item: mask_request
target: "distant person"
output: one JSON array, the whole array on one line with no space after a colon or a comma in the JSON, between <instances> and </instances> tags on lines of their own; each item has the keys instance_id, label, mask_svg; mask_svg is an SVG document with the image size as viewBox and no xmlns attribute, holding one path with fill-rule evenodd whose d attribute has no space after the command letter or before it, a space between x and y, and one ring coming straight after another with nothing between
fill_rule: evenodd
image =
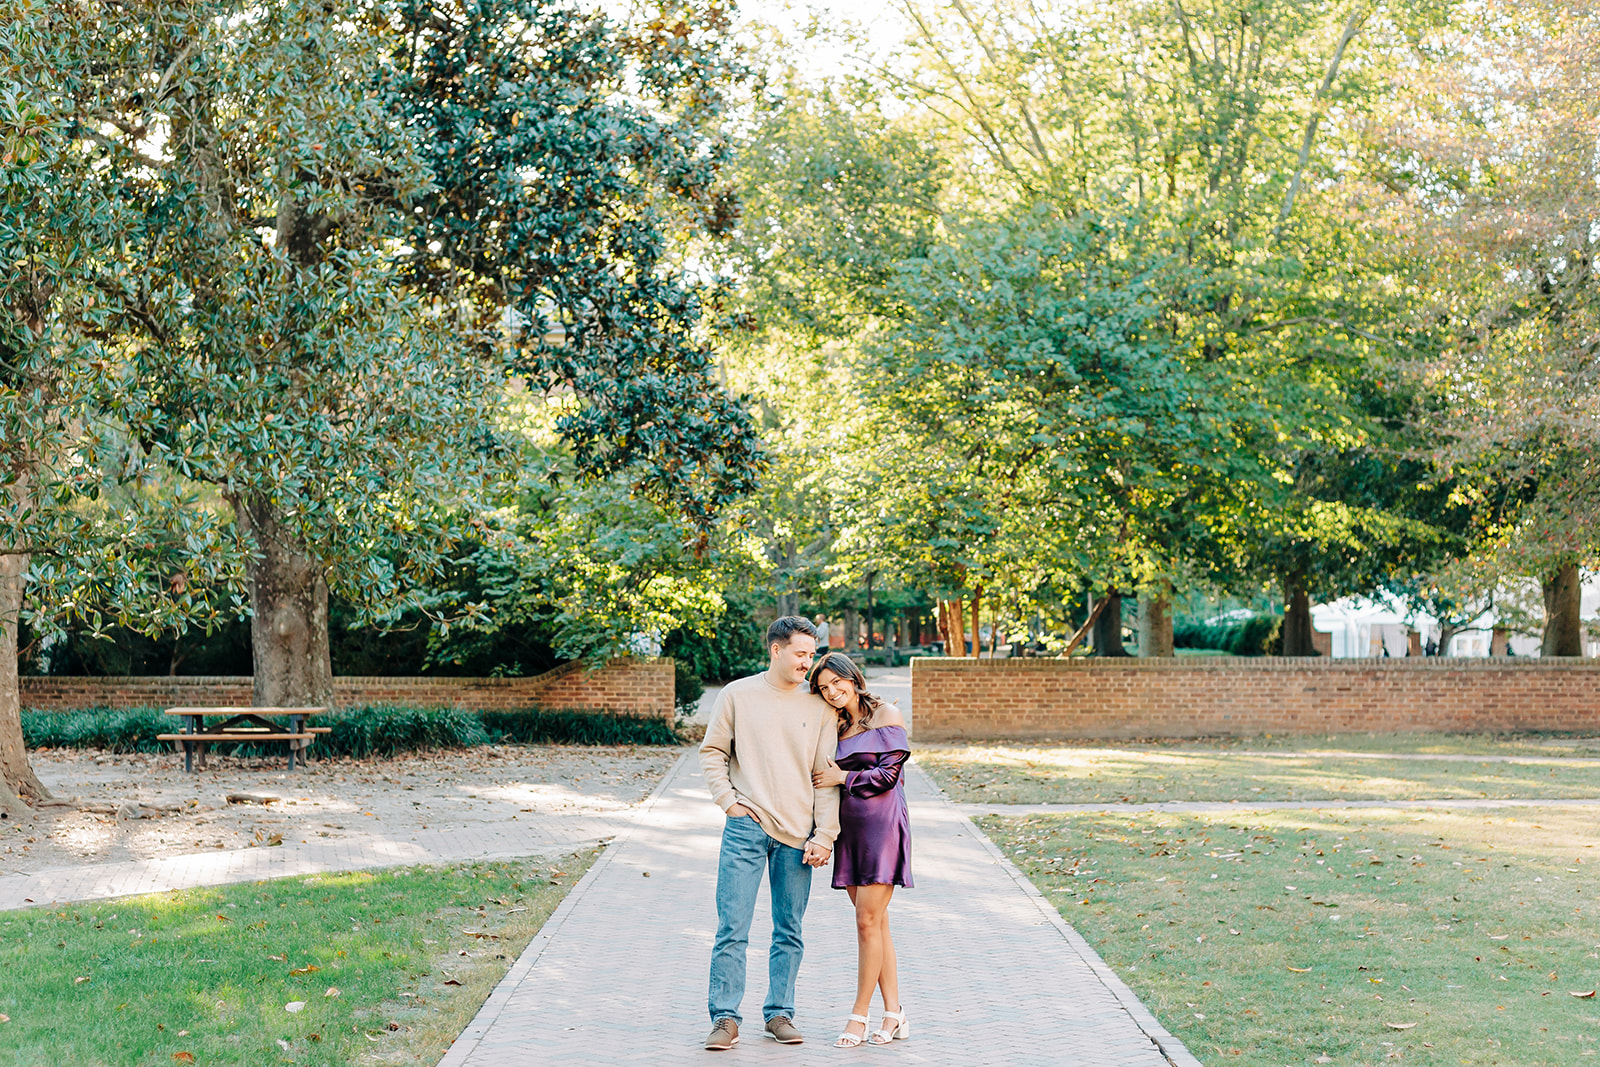
<instances>
[{"instance_id":1,"label":"distant person","mask_svg":"<svg viewBox=\"0 0 1600 1067\"><path fill-rule=\"evenodd\" d=\"M818 614L813 621L815 630L817 651L825 653L830 647L830 626L824 615Z\"/></svg>"},{"instance_id":2,"label":"distant person","mask_svg":"<svg viewBox=\"0 0 1600 1067\"><path fill-rule=\"evenodd\" d=\"M784 1045L804 1042L794 1023L796 977L803 953L802 922L809 898L812 868L828 864L839 826L839 790L814 787L812 774L831 769L838 741L837 720L829 705L806 686L817 644L813 625L802 617L784 615L767 628L769 667L764 673L732 682L719 693L700 754L710 796L726 814L720 849L716 897L718 919L710 968L708 1005L713 1027L703 1047L723 1051L738 1043L745 984L748 937L764 869L770 884L773 930L770 950L768 991L763 1010L766 1033Z\"/></svg>"},{"instance_id":3,"label":"distant person","mask_svg":"<svg viewBox=\"0 0 1600 1067\"><path fill-rule=\"evenodd\" d=\"M837 712L838 746L834 765L812 774L817 790L829 793L842 786L832 887L846 890L855 909L858 944L858 981L855 1001L845 1029L835 1040L835 1047L853 1048L864 1042L881 1045L910 1035L898 987L896 957L886 912L896 887L912 888L910 822L900 773L910 755L904 720L897 707L868 692L862 670L844 653L824 655L812 676L811 687ZM879 1029L868 1037L869 1013L875 991L881 993L884 1014Z\"/></svg>"}]
</instances>

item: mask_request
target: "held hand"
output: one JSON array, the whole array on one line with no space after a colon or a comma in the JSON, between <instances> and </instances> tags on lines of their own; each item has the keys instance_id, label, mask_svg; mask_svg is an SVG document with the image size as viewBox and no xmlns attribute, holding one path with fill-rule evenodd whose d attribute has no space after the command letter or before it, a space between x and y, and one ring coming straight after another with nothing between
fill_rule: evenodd
<instances>
[{"instance_id":1,"label":"held hand","mask_svg":"<svg viewBox=\"0 0 1600 1067\"><path fill-rule=\"evenodd\" d=\"M803 856L803 862L814 867L822 867L828 865L831 855L831 849L823 847L812 841L808 841L805 846Z\"/></svg>"},{"instance_id":2,"label":"held hand","mask_svg":"<svg viewBox=\"0 0 1600 1067\"><path fill-rule=\"evenodd\" d=\"M825 770L814 771L812 777L814 788L818 789L841 786L846 782L848 773L831 763Z\"/></svg>"},{"instance_id":3,"label":"held hand","mask_svg":"<svg viewBox=\"0 0 1600 1067\"><path fill-rule=\"evenodd\" d=\"M725 810L728 817L753 817L751 810L742 804L736 803Z\"/></svg>"}]
</instances>

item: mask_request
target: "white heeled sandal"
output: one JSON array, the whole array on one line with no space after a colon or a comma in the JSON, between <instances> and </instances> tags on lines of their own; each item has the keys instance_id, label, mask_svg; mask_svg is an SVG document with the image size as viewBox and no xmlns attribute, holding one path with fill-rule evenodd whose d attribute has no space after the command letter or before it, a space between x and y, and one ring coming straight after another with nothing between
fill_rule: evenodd
<instances>
[{"instance_id":1,"label":"white heeled sandal","mask_svg":"<svg viewBox=\"0 0 1600 1067\"><path fill-rule=\"evenodd\" d=\"M906 1039L910 1037L909 1025L906 1020L904 1006L899 1012L884 1011L882 1023L879 1030L873 1033L869 1039L870 1043L874 1045L885 1045L897 1039ZM889 1020L894 1020L895 1024L892 1028Z\"/></svg>"},{"instance_id":2,"label":"white heeled sandal","mask_svg":"<svg viewBox=\"0 0 1600 1067\"><path fill-rule=\"evenodd\" d=\"M851 1048L858 1047L866 1037L865 1031L859 1035L851 1033L846 1030L839 1035L834 1043L835 1048ZM869 1019L863 1015L850 1014L847 1019L852 1022L860 1022L866 1027L869 1023Z\"/></svg>"}]
</instances>

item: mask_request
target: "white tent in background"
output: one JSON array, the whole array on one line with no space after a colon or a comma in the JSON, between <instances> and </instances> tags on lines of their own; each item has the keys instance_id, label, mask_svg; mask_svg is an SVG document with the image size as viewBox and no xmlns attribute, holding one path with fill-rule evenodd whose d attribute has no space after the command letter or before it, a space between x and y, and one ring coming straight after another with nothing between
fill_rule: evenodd
<instances>
[{"instance_id":1,"label":"white tent in background","mask_svg":"<svg viewBox=\"0 0 1600 1067\"><path fill-rule=\"evenodd\" d=\"M1330 603L1313 605L1311 609L1313 629L1331 636L1331 654L1334 658L1401 657L1409 654L1411 632L1418 631L1424 644L1430 631L1436 635L1438 631L1437 621L1427 616L1407 616L1398 604L1373 601L1357 597L1347 597Z\"/></svg>"},{"instance_id":2,"label":"white tent in background","mask_svg":"<svg viewBox=\"0 0 1600 1067\"><path fill-rule=\"evenodd\" d=\"M1439 640L1442 630L1438 619L1425 613L1410 613L1400 600L1382 595L1377 599L1350 597L1311 607L1314 630L1329 635L1333 658L1392 657L1407 656L1413 631L1421 648ZM1501 617L1491 608L1454 633L1447 648L1439 653L1453 657L1486 657L1492 654L1494 634ZM1600 575L1584 575L1581 614L1588 626L1588 656L1600 656ZM1502 589L1500 597L1519 599L1526 614L1537 617L1540 595L1537 583L1525 582ZM1542 643L1539 634L1506 634L1507 653L1516 656L1539 656Z\"/></svg>"}]
</instances>

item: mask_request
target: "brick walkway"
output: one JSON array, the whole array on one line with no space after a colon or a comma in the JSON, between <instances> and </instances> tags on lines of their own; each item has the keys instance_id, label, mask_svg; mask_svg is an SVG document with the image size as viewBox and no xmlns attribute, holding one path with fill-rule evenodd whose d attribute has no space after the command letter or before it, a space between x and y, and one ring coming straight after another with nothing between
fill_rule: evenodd
<instances>
[{"instance_id":1,"label":"brick walkway","mask_svg":"<svg viewBox=\"0 0 1600 1067\"><path fill-rule=\"evenodd\" d=\"M324 872L419 864L436 864L573 851L597 840L615 836L630 825L631 812L612 814L544 814L518 821L421 831L401 837L362 835L331 841L186 854L158 859L61 867L0 877L0 911L59 902L81 901Z\"/></svg>"},{"instance_id":2,"label":"brick walkway","mask_svg":"<svg viewBox=\"0 0 1600 1067\"><path fill-rule=\"evenodd\" d=\"M809 1038L802 1047L781 1047L762 1037L761 1018L770 919L763 902L753 927L743 1042L729 1054L708 1053L698 1046L709 1026L704 1000L714 924L713 887L722 815L708 801L695 758L691 753L571 893L442 1061L440 1067L521 1067L528 1064L701 1064L758 1060L794 1067L887 1056L899 1062L967 1067L1072 1062L1101 1067L1198 1067L1198 1062L1163 1028L1030 884L914 766L908 779L918 888L900 893L891 908L904 996L914 1037L889 1049L832 1049L853 995L855 954L852 914L844 894L831 889L819 871L806 921L807 954L799 978L796 1021Z\"/></svg>"}]
</instances>

